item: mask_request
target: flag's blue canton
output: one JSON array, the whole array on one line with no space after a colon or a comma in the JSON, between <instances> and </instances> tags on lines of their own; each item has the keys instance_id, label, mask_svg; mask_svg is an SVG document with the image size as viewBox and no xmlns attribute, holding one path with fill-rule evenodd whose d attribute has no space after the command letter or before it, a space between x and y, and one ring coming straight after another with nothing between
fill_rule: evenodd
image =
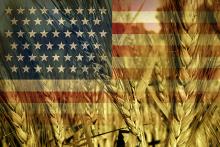
<instances>
[{"instance_id":1,"label":"flag's blue canton","mask_svg":"<svg viewBox=\"0 0 220 147\"><path fill-rule=\"evenodd\" d=\"M101 78L104 76L111 76L111 11L103 6L96 7L84 6L72 6L70 7L62 8L56 7L50 8L52 7L30 7L6 8L4 13L6 15L11 26L4 30L4 37L0 37L3 45L1 52L3 61L1 61L4 66L10 74L10 76L0 78L23 79L92 79Z\"/></svg>"}]
</instances>

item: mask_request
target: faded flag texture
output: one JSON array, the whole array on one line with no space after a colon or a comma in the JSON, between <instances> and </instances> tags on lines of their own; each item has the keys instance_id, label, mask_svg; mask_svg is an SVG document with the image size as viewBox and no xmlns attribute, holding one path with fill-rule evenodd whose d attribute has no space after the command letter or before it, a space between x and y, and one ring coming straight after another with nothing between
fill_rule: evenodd
<instances>
[{"instance_id":1,"label":"faded flag texture","mask_svg":"<svg viewBox=\"0 0 220 147\"><path fill-rule=\"evenodd\" d=\"M220 128L219 90L220 86L219 75L220 62L218 57L219 52L220 13L219 15L220 2L212 0L88 0L0 0L0 130L0 145L4 147L15 147L19 146L30 147L46 146L71 147L85 146L94 147L133 147L137 146L144 147L150 146L166 147L186 147L190 146L201 147L220 146L219 132Z\"/></svg>"}]
</instances>

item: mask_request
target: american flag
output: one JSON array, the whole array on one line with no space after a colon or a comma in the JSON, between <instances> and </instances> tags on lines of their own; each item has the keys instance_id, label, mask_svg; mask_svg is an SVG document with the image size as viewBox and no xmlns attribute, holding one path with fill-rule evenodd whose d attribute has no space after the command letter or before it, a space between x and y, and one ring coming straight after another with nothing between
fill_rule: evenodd
<instances>
[{"instance_id":1,"label":"american flag","mask_svg":"<svg viewBox=\"0 0 220 147\"><path fill-rule=\"evenodd\" d=\"M1 85L1 91L14 95L24 94L28 97L36 96L41 97L44 92L55 92L60 93L65 92L76 96L83 92L90 92L85 90L88 85L94 87L101 84L96 79L106 80L112 78L112 22L111 1L107 0L103 1L80 1L67 2L49 1L51 2L38 1L32 2L28 1L24 1L20 4L10 5L6 2L1 2L3 8L1 12L5 21L1 21L4 26L1 33L1 81L3 81ZM37 102L36 97L33 101Z\"/></svg>"},{"instance_id":2,"label":"american flag","mask_svg":"<svg viewBox=\"0 0 220 147\"><path fill-rule=\"evenodd\" d=\"M87 87L95 87L98 85L103 90L104 83L97 82L99 78L101 81L112 80L124 80L129 79L147 83L145 80L149 79L149 75L145 73L154 66L155 60L160 60L156 54L166 47L162 39L170 35L168 34L154 34L160 31L160 23L168 24L169 20L162 20L159 22L158 14L162 15L164 12L156 10L159 6L159 1L143 0L113 0L97 1L99 0L90 1L80 0L71 2L67 1L52 1L48 2L40 1L35 1L31 2L26 0L20 3L12 4L1 0L1 42L1 77L1 91L11 94L23 94L31 96L35 94L41 96L41 92L55 92L60 93L64 92L81 97L81 92L89 92ZM201 36L205 39L211 36L211 34L202 34ZM219 42L215 42L215 46L219 46ZM202 25L204 22L200 22L196 25ZM210 41L205 45L212 45Z\"/></svg>"}]
</instances>

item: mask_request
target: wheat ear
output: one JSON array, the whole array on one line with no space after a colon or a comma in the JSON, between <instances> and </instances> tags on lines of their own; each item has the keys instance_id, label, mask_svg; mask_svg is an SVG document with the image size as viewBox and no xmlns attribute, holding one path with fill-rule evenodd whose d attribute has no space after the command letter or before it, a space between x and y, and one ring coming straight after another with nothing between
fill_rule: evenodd
<instances>
[{"instance_id":1,"label":"wheat ear","mask_svg":"<svg viewBox=\"0 0 220 147\"><path fill-rule=\"evenodd\" d=\"M173 114L171 120L171 127L169 139L169 146L175 147L176 146L186 146L187 141L188 142L191 131L190 125L196 113L195 114L194 108L196 104L195 100L196 86L197 84L195 80L197 76L196 69L194 73L191 69L198 68L199 55L197 56L192 56L196 51L196 43L198 38L198 34L194 35L190 34L193 32L196 32L197 27L195 23L197 22L196 11L198 6L196 1L193 2L188 0L182 6L182 11L183 13L180 17L177 12L173 12L174 19L176 21L172 24L180 25L180 29L175 31L173 35L174 37L171 39L176 46L174 46L174 54L170 55L177 58L178 68L175 64L175 60L171 66L177 68L176 73L174 73L173 79L177 79L174 81L172 81L174 90L174 109ZM194 10L189 14L187 9ZM171 8L174 4L174 2L171 2ZM178 8L177 6L174 8ZM180 24L185 24L183 25Z\"/></svg>"},{"instance_id":2,"label":"wheat ear","mask_svg":"<svg viewBox=\"0 0 220 147\"><path fill-rule=\"evenodd\" d=\"M49 98L47 95L45 98L46 106L48 110L49 114L48 113L50 121L53 131L54 136L56 141L57 146L61 147L63 144L63 142L65 138L63 122L61 115L61 110L58 102L54 102L50 97L51 97L55 98L55 96L51 96L51 94Z\"/></svg>"},{"instance_id":3,"label":"wheat ear","mask_svg":"<svg viewBox=\"0 0 220 147\"><path fill-rule=\"evenodd\" d=\"M7 93L3 92L1 92L0 95L0 99L3 100L3 105L5 109L6 113L5 114L6 117L9 121L14 130L13 134L20 144L20 145L24 147L29 146L36 146L36 142L35 137L33 131L32 124L27 120L27 116L24 103L22 103L22 97L16 94L12 96ZM7 86L7 83L3 81L0 82L0 87L4 87ZM16 90L16 88L12 85L11 85L14 90L15 92Z\"/></svg>"},{"instance_id":4,"label":"wheat ear","mask_svg":"<svg viewBox=\"0 0 220 147\"><path fill-rule=\"evenodd\" d=\"M124 89L128 90L126 94L125 95L121 95L120 92L116 92L118 91L118 88L113 84L112 83L110 87L108 87L108 92L111 94L113 103L117 106L116 107L119 111L128 127L132 134L133 134L136 136L137 136L139 146L147 146L147 145L144 133L143 122L140 110L140 105L136 98L135 97L134 93L135 93L133 88L131 85L131 84L126 83L122 83L122 86L127 87ZM131 88L130 90L126 89L130 87ZM130 94L132 93L134 95L129 95L130 92Z\"/></svg>"},{"instance_id":5,"label":"wheat ear","mask_svg":"<svg viewBox=\"0 0 220 147\"><path fill-rule=\"evenodd\" d=\"M89 121L88 119L83 119L85 136L86 136L88 145L90 147L94 146L94 145L91 139L92 133L94 133L92 129L95 129L92 127L94 127L93 123L96 122L97 118L97 114L96 116L98 110L97 103L99 102L100 98L99 91L100 93L100 86L96 85L97 86L92 87L92 84L90 85L85 86L85 91L88 91L92 94L86 93L84 93L84 98L85 96L86 103L83 104L83 110L85 107L85 115L89 117ZM97 82L99 82L98 79Z\"/></svg>"},{"instance_id":6,"label":"wheat ear","mask_svg":"<svg viewBox=\"0 0 220 147\"><path fill-rule=\"evenodd\" d=\"M18 140L21 145L22 146L24 147L32 145L32 146L36 146L36 145L33 132L32 126L30 126L28 127L25 110L22 103L18 100L18 97L14 98L13 98L12 102L10 97L6 96L7 100L8 101L4 104L7 112L8 119L15 131L14 133L13 133ZM29 131L27 130L30 129ZM16 103L15 101L16 99Z\"/></svg>"}]
</instances>

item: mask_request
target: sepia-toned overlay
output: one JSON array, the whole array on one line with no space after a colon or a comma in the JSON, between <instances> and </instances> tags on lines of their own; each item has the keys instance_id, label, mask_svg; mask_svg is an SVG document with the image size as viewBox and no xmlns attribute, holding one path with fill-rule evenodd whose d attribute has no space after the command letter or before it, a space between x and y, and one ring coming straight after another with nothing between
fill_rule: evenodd
<instances>
[{"instance_id":1,"label":"sepia-toned overlay","mask_svg":"<svg viewBox=\"0 0 220 147\"><path fill-rule=\"evenodd\" d=\"M220 60L218 56L220 52L220 0L214 0L0 0L0 146L5 147L216 147L220 146Z\"/></svg>"}]
</instances>

